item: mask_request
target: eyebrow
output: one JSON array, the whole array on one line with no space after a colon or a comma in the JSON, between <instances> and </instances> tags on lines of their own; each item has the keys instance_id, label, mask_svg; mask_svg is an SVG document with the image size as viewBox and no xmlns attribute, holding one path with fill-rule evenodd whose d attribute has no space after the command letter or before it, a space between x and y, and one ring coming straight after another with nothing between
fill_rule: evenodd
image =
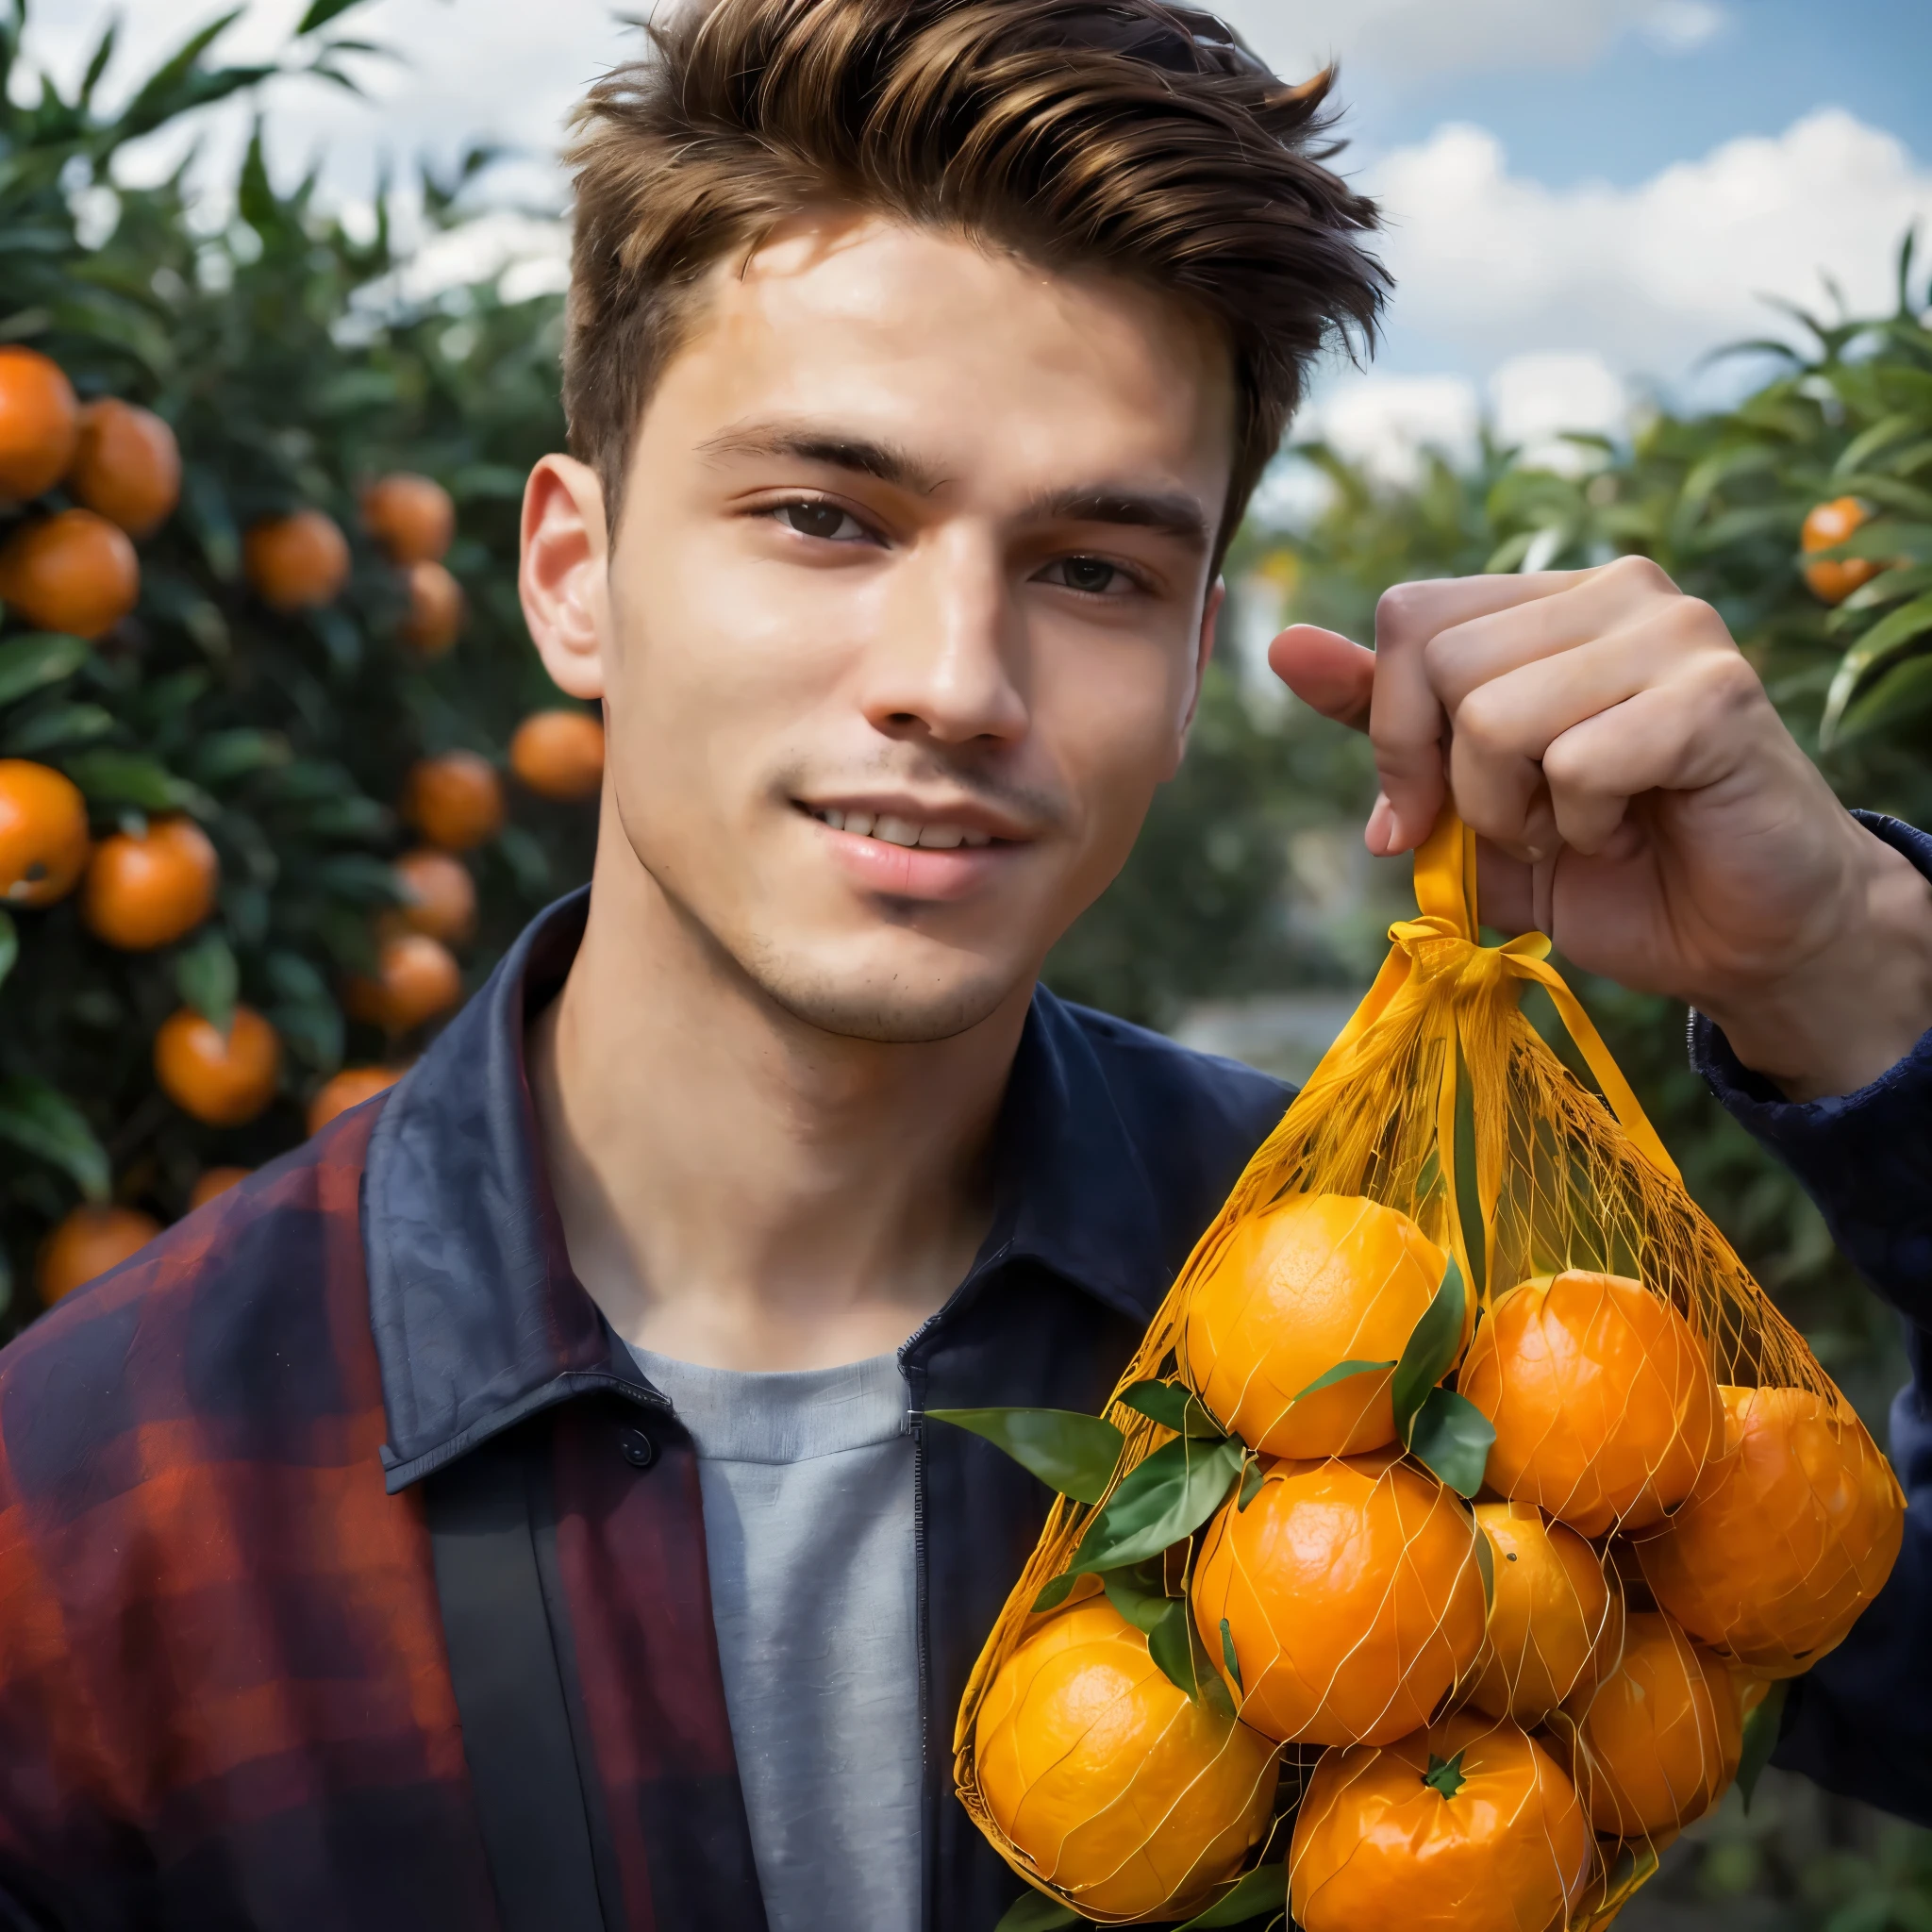
<instances>
[{"instance_id":1,"label":"eyebrow","mask_svg":"<svg viewBox=\"0 0 1932 1932\"><path fill-rule=\"evenodd\" d=\"M931 496L947 479L901 445L830 428L758 423L726 430L700 444L702 454L716 457L780 457L863 475L913 493ZM1208 521L1200 505L1188 493L1107 485L1086 485L1042 493L1024 506L1018 520L1024 524L1080 523L1147 528L1205 549L1211 539Z\"/></svg>"},{"instance_id":2,"label":"eyebrow","mask_svg":"<svg viewBox=\"0 0 1932 1932\"><path fill-rule=\"evenodd\" d=\"M702 453L708 456L782 457L865 475L911 492L931 495L945 479L899 445L830 430L758 424L725 431L699 445Z\"/></svg>"}]
</instances>

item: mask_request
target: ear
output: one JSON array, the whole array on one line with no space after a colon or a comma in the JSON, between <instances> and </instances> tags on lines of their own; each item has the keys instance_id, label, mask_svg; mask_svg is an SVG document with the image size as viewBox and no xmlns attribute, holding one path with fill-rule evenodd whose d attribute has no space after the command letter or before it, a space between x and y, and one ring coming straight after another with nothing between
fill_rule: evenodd
<instances>
[{"instance_id":1,"label":"ear","mask_svg":"<svg viewBox=\"0 0 1932 1932\"><path fill-rule=\"evenodd\" d=\"M551 454L539 460L527 481L523 503L519 591L528 629L550 678L563 692L583 700L602 698L606 690L604 649L609 634L607 575L608 541L603 492L594 471L568 456Z\"/></svg>"}]
</instances>

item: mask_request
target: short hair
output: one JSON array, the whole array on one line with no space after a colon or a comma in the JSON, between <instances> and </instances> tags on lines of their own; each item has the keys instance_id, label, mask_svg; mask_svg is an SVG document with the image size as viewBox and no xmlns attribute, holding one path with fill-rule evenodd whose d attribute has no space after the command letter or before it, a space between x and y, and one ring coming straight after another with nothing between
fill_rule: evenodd
<instances>
[{"instance_id":1,"label":"short hair","mask_svg":"<svg viewBox=\"0 0 1932 1932\"><path fill-rule=\"evenodd\" d=\"M750 252L783 219L814 206L842 206L958 233L1055 270L1102 268L1205 311L1229 347L1237 395L1236 446L1218 556L1299 402L1308 364L1329 342L1372 343L1389 278L1363 244L1377 209L1332 171L1331 69L1300 85L1286 85L1216 16L1161 0L673 0L645 56L592 86L574 119L575 232L563 367L571 450L598 471L614 527L633 441L653 387L690 323L691 288L724 256Z\"/></svg>"}]
</instances>

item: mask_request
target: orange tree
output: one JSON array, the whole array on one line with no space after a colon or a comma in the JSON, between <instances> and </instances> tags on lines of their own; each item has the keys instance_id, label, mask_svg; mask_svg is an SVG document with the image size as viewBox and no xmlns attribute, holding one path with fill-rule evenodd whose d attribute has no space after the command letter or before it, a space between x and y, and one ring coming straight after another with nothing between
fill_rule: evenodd
<instances>
[{"instance_id":1,"label":"orange tree","mask_svg":"<svg viewBox=\"0 0 1932 1932\"><path fill-rule=\"evenodd\" d=\"M341 0L316 0L275 70L220 64L212 27L189 41L109 115L95 106L111 36L71 97L18 75L24 8L0 30L0 1285L10 1326L34 1313L37 1254L51 1292L187 1203L210 1171L255 1165L298 1141L327 1081L345 1064L396 1064L541 902L587 874L591 828L582 745L568 772L517 760L558 803L511 775L514 728L530 711L560 706L525 641L513 588L517 502L528 462L558 441L556 298L507 304L488 286L404 304L389 194L365 238L322 208L313 176L282 192L270 180L258 126L223 230L204 232L181 175L151 188L116 187L115 160L126 144L212 101L305 71L342 79ZM478 151L449 179L422 182L430 225L460 223L489 155ZM364 499L370 482L399 471L433 479Z\"/></svg>"}]
</instances>

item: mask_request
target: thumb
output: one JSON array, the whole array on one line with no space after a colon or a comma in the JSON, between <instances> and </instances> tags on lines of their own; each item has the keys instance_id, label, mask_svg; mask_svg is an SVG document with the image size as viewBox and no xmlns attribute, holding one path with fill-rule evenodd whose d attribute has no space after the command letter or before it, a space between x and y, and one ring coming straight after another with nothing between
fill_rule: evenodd
<instances>
[{"instance_id":1,"label":"thumb","mask_svg":"<svg viewBox=\"0 0 1932 1932\"><path fill-rule=\"evenodd\" d=\"M1269 647L1268 658L1271 668L1299 699L1322 715L1364 732L1368 727L1375 664L1374 654L1333 631L1299 623L1279 632Z\"/></svg>"}]
</instances>

